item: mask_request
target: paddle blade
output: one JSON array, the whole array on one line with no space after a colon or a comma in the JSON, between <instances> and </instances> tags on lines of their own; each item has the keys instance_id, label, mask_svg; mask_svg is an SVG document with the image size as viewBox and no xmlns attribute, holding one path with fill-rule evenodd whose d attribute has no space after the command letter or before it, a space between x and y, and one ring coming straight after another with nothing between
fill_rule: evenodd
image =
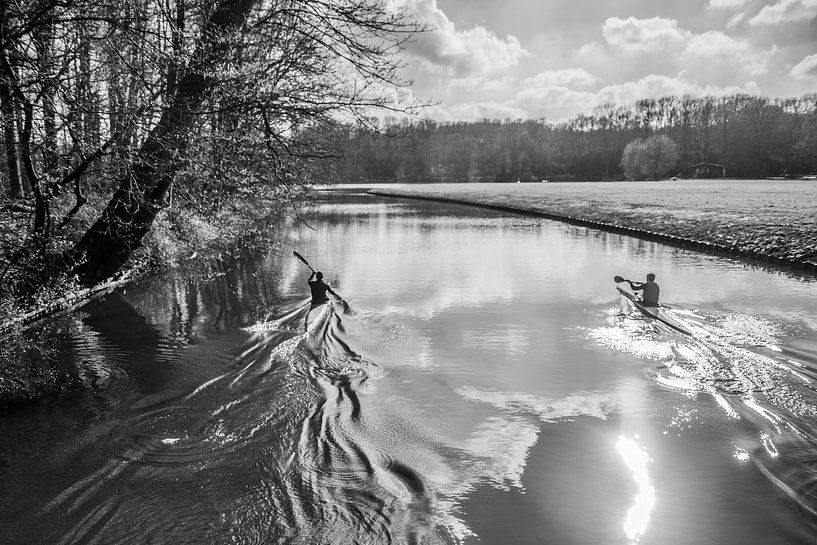
<instances>
[{"instance_id":1,"label":"paddle blade","mask_svg":"<svg viewBox=\"0 0 817 545\"><path fill-rule=\"evenodd\" d=\"M619 276L614 276L614 280L616 283L620 283L625 281L625 279L623 277Z\"/></svg>"},{"instance_id":2,"label":"paddle blade","mask_svg":"<svg viewBox=\"0 0 817 545\"><path fill-rule=\"evenodd\" d=\"M293 255L302 262L314 272L314 270L304 257L296 251L293 251Z\"/></svg>"}]
</instances>

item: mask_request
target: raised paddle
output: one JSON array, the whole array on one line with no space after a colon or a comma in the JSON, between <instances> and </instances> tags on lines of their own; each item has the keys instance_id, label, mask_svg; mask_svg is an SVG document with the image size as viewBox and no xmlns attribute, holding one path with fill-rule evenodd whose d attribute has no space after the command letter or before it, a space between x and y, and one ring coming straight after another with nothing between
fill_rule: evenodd
<instances>
[{"instance_id":1,"label":"raised paddle","mask_svg":"<svg viewBox=\"0 0 817 545\"><path fill-rule=\"evenodd\" d=\"M303 256L296 251L293 251L293 255L307 266L312 272L316 272L314 268L309 264Z\"/></svg>"},{"instance_id":2,"label":"raised paddle","mask_svg":"<svg viewBox=\"0 0 817 545\"><path fill-rule=\"evenodd\" d=\"M307 261L301 254L296 251L293 251L293 255L307 266L313 273L317 272ZM344 306L344 313L348 313L350 311L350 307L348 303L340 294L335 291L335 293L338 297L340 301Z\"/></svg>"}]
</instances>

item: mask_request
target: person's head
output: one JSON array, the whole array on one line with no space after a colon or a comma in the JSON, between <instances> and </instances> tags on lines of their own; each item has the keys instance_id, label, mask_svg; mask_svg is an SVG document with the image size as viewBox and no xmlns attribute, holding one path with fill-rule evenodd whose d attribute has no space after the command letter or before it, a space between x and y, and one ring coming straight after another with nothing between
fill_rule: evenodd
<instances>
[{"instance_id":1,"label":"person's head","mask_svg":"<svg viewBox=\"0 0 817 545\"><path fill-rule=\"evenodd\" d=\"M316 279L320 281L323 277L323 273L321 272L316 272Z\"/></svg>"},{"instance_id":2,"label":"person's head","mask_svg":"<svg viewBox=\"0 0 817 545\"><path fill-rule=\"evenodd\" d=\"M646 279L651 282L655 280L656 276L654 275L656 274L650 273L646 275Z\"/></svg>"}]
</instances>

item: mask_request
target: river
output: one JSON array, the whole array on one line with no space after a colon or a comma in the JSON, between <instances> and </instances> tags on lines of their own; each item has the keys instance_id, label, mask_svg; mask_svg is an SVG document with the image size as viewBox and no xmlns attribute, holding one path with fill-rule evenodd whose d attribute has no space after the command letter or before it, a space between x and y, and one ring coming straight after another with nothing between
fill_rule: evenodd
<instances>
[{"instance_id":1,"label":"river","mask_svg":"<svg viewBox=\"0 0 817 545\"><path fill-rule=\"evenodd\" d=\"M86 386L83 391L0 413L0 544L228 543L233 544L680 544L817 544L817 284L812 280L736 261L559 223L460 206L380 198L347 191L327 194L280 228L280 247L226 256L213 272L172 276L134 284L97 299L43 328L43 356L76 362ZM639 315L615 290L614 274L640 280L653 271L671 313L693 333L685 336ZM295 249L320 270L351 306L327 305L308 313L307 267L292 256Z\"/></svg>"}]
</instances>

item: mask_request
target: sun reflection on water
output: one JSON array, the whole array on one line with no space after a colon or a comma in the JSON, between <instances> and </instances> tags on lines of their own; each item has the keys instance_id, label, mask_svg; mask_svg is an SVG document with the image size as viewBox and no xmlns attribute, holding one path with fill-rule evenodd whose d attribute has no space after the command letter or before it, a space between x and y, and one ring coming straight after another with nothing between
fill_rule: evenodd
<instances>
[{"instance_id":1,"label":"sun reflection on water","mask_svg":"<svg viewBox=\"0 0 817 545\"><path fill-rule=\"evenodd\" d=\"M618 436L617 449L629 470L631 471L638 488L634 503L625 517L623 528L631 543L637 543L646 530L649 521L650 515L655 503L655 490L651 482L647 469L650 459L647 451L639 446L636 441L624 436Z\"/></svg>"}]
</instances>

